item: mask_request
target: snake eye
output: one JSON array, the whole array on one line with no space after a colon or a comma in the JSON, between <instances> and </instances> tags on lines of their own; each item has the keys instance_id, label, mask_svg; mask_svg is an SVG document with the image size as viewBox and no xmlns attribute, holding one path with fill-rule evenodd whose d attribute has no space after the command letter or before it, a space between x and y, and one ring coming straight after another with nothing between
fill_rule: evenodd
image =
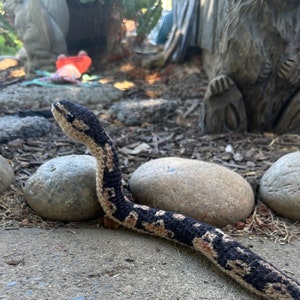
<instances>
[{"instance_id":1,"label":"snake eye","mask_svg":"<svg viewBox=\"0 0 300 300\"><path fill-rule=\"evenodd\" d=\"M69 123L72 123L73 122L75 118L74 115L70 114L72 113L67 113L66 118Z\"/></svg>"}]
</instances>

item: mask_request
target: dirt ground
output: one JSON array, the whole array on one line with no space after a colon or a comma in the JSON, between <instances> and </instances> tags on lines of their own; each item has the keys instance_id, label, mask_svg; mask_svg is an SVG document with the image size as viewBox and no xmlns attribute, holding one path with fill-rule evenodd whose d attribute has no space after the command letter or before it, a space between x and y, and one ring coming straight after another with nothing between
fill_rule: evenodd
<instances>
[{"instance_id":1,"label":"dirt ground","mask_svg":"<svg viewBox=\"0 0 300 300\"><path fill-rule=\"evenodd\" d=\"M87 153L85 147L68 140L53 121L52 132L45 137L13 141L6 144L0 144L0 154L11 161L16 175L16 181L6 193L0 197L0 299L196 299L254 299L218 272L205 260L189 250L155 238L142 236L124 230L116 231L109 231L102 228L102 220L94 220L87 223L64 223L41 219L27 205L22 194L22 185L42 163L54 157L71 154L80 154ZM300 137L296 135L277 136L271 133L257 133L206 135L198 128L199 117L203 111L203 98L208 82L201 65L201 54L194 54L185 63L178 65L170 64L161 70L144 70L139 63L141 58L108 64L100 70L93 70L93 74L100 74L102 83L110 83L124 90L124 97L131 99L164 98L178 101L178 110L172 115L166 116L160 123L152 124L147 123L133 127L127 127L108 115L109 106L98 106L90 107L101 117L108 132L119 150L125 188L132 172L141 164L153 158L172 156L177 156L213 162L223 165L239 173L251 184L256 196L257 206L252 215L237 224L223 229L255 248L256 252L271 258L294 277L300 279L299 256L300 245L298 239L300 232L299 224L277 216L260 203L257 191L261 176L281 155L300 150ZM139 152L133 151L142 143L148 144L152 150ZM14 113L22 108L18 107L15 111L1 109L2 115ZM197 274L201 268L199 262L205 266L200 280ZM104 243L110 244L111 248L100 250ZM203 297L197 293L210 286L207 293L203 292ZM88 270L81 270L81 266L86 266ZM231 154L224 150L232 148ZM123 282L118 288L118 280ZM192 279L185 284L187 277ZM211 278L210 272L215 273ZM99 283L103 292L99 290Z\"/></svg>"}]
</instances>

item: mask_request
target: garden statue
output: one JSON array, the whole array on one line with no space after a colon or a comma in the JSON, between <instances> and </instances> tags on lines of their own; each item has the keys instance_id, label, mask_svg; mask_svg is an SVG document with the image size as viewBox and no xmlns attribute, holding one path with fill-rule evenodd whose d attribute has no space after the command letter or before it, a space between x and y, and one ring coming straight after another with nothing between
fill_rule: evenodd
<instances>
[{"instance_id":1,"label":"garden statue","mask_svg":"<svg viewBox=\"0 0 300 300\"><path fill-rule=\"evenodd\" d=\"M21 40L26 51L27 61L25 66L26 70L26 73L31 73L35 70L40 69L51 71L55 69L55 65L54 63L60 53L67 53L66 37L68 32L69 24L69 12L66 0L8 0L5 3L5 10L14 15L14 23L17 33Z\"/></svg>"},{"instance_id":2,"label":"garden statue","mask_svg":"<svg viewBox=\"0 0 300 300\"><path fill-rule=\"evenodd\" d=\"M71 55L76 55L80 50L84 50L92 57L94 61L113 59L117 58L123 55L123 51L121 42L124 37L125 33L123 21L121 0L98 1L98 0L85 1L81 0L5 0L5 11L14 17L14 25L26 51L27 57L27 61L25 67L27 77L30 77L36 70L51 71L55 71L55 61L60 54Z\"/></svg>"},{"instance_id":3,"label":"garden statue","mask_svg":"<svg viewBox=\"0 0 300 300\"><path fill-rule=\"evenodd\" d=\"M205 97L205 108L204 117L201 124L207 133L237 132L252 131L272 131L277 133L292 132L300 133L300 2L296 0L236 0L226 19L218 49L209 74L209 85Z\"/></svg>"}]
</instances>

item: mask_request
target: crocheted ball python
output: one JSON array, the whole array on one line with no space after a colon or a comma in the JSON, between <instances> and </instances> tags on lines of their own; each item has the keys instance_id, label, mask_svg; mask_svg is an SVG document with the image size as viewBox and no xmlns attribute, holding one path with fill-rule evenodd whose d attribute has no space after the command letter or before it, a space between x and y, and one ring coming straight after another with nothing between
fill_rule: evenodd
<instances>
[{"instance_id":1,"label":"crocheted ball python","mask_svg":"<svg viewBox=\"0 0 300 300\"><path fill-rule=\"evenodd\" d=\"M257 255L241 244L235 241L219 229L181 214L156 209L143 205L136 204L128 200L123 194L121 182L122 176L119 166L118 156L111 140L106 133L96 115L83 106L71 102L66 99L53 104L52 111L54 117L64 132L73 139L86 145L97 161L97 195L101 205L108 217L124 226L133 230L166 238L193 248L202 253L224 272L234 279L247 289L266 299L300 299L300 284Z\"/></svg>"}]
</instances>

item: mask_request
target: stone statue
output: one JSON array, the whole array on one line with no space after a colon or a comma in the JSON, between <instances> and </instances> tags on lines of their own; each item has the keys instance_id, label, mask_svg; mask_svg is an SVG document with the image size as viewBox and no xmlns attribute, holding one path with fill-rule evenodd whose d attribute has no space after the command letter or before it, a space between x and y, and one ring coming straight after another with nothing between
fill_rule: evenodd
<instances>
[{"instance_id":1,"label":"stone statue","mask_svg":"<svg viewBox=\"0 0 300 300\"><path fill-rule=\"evenodd\" d=\"M81 50L85 50L93 58L94 64L121 58L125 56L125 52L121 44L121 42L125 35L122 11L122 0L99 1L67 0L5 0L5 11L13 15L16 30L26 50L27 58L25 69L27 77L32 77L35 70L44 70L52 72L55 70L55 61L60 54L76 55Z\"/></svg>"},{"instance_id":2,"label":"stone statue","mask_svg":"<svg viewBox=\"0 0 300 300\"><path fill-rule=\"evenodd\" d=\"M207 133L258 131L272 131L277 133L292 132L300 133L300 1L294 0L236 0L226 20L214 62L211 69L208 88L205 97L205 110L202 125Z\"/></svg>"},{"instance_id":3,"label":"stone statue","mask_svg":"<svg viewBox=\"0 0 300 300\"><path fill-rule=\"evenodd\" d=\"M16 31L22 42L27 54L27 61L25 67L27 74L33 73L37 69L50 71L55 69L55 65L54 63L58 55L62 53L67 53L66 35L67 35L69 24L69 12L67 4L65 0L7 0L5 3L5 10L14 15L14 20Z\"/></svg>"}]
</instances>

